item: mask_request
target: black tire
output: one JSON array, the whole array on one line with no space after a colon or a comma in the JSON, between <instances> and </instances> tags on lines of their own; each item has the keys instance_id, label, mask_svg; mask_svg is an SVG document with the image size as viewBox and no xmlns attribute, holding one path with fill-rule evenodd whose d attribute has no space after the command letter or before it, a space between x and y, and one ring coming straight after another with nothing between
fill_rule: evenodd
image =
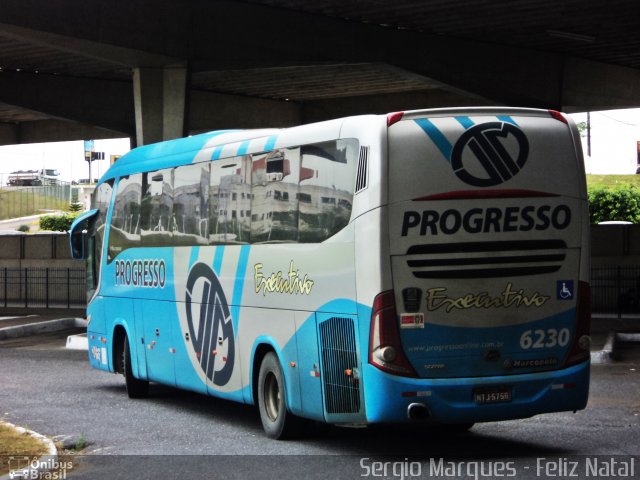
<instances>
[{"instance_id":1,"label":"black tire","mask_svg":"<svg viewBox=\"0 0 640 480\"><path fill-rule=\"evenodd\" d=\"M283 439L292 438L300 435L303 425L302 419L296 417L287 410L284 378L281 366L275 353L269 351L263 359L260 368L258 380L258 405L263 428L267 436L274 439Z\"/></svg>"},{"instance_id":2,"label":"black tire","mask_svg":"<svg viewBox=\"0 0 640 480\"><path fill-rule=\"evenodd\" d=\"M148 395L149 387L149 381L136 379L133 374L131 363L131 357L129 344L127 336L125 334L122 358L122 371L125 378L126 389L129 398L143 398Z\"/></svg>"}]
</instances>

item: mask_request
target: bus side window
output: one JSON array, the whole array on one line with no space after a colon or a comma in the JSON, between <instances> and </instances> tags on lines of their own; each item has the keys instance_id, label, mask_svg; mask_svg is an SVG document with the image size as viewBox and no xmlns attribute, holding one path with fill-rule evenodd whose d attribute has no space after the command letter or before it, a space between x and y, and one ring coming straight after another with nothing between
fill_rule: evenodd
<instances>
[{"instance_id":1,"label":"bus side window","mask_svg":"<svg viewBox=\"0 0 640 480\"><path fill-rule=\"evenodd\" d=\"M125 177L121 177L118 183L109 236L108 258L107 259L109 263L120 253L126 249L136 247L140 245L141 200L142 174L134 174Z\"/></svg>"},{"instance_id":2,"label":"bus side window","mask_svg":"<svg viewBox=\"0 0 640 480\"><path fill-rule=\"evenodd\" d=\"M208 162L204 162L193 165L188 165L177 167L174 172L174 188L173 192L174 198L172 225L174 246L189 246L206 245L208 241L209 196L210 166Z\"/></svg>"},{"instance_id":3,"label":"bus side window","mask_svg":"<svg viewBox=\"0 0 640 480\"><path fill-rule=\"evenodd\" d=\"M340 140L301 146L300 186L298 195L299 205L299 241L306 243L321 242L334 235L347 225L350 219L354 190L354 174L359 145L356 139L342 139Z\"/></svg>"},{"instance_id":4,"label":"bus side window","mask_svg":"<svg viewBox=\"0 0 640 480\"><path fill-rule=\"evenodd\" d=\"M236 244L245 244L251 241L250 221L251 213L251 161L249 156L239 156L212 162L209 191L208 244L223 244L227 243Z\"/></svg>"},{"instance_id":5,"label":"bus side window","mask_svg":"<svg viewBox=\"0 0 640 480\"><path fill-rule=\"evenodd\" d=\"M98 275L101 264L102 256L102 249L105 231L105 223L110 202L113 190L113 180L110 180L100 185L94 192L92 202L93 208L99 209L99 213L96 218L94 227L96 240L95 247L95 263Z\"/></svg>"},{"instance_id":6,"label":"bus side window","mask_svg":"<svg viewBox=\"0 0 640 480\"><path fill-rule=\"evenodd\" d=\"M252 243L269 242L298 242L298 191L300 156L300 148L287 148L259 154L252 155L252 170L251 237Z\"/></svg>"},{"instance_id":7,"label":"bus side window","mask_svg":"<svg viewBox=\"0 0 640 480\"><path fill-rule=\"evenodd\" d=\"M172 244L173 203L172 170L166 169L142 174L142 194L140 224L141 246L168 246Z\"/></svg>"}]
</instances>

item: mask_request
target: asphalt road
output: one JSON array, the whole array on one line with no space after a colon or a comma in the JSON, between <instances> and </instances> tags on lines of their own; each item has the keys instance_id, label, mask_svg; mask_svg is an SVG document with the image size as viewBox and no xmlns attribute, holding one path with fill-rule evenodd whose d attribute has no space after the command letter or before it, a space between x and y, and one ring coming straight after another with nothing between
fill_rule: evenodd
<instances>
[{"instance_id":1,"label":"asphalt road","mask_svg":"<svg viewBox=\"0 0 640 480\"><path fill-rule=\"evenodd\" d=\"M13 231L17 230L20 226L25 225L30 226L32 231L38 230L39 218L44 215L55 215L61 213L61 212L55 210L51 210L46 213L19 218L13 219L4 220L0 221L0 231L10 230Z\"/></svg>"},{"instance_id":2,"label":"asphalt road","mask_svg":"<svg viewBox=\"0 0 640 480\"><path fill-rule=\"evenodd\" d=\"M515 470L518 478L552 478L554 467L570 469L573 458L583 470L586 457L601 456L602 461L625 461L620 455L640 455L640 345L621 346L622 361L593 366L590 400L586 410L576 413L550 414L518 421L478 424L468 434L451 434L427 428L400 428L392 426L358 429L332 427L300 440L286 442L269 440L263 434L257 410L251 407L160 386L153 384L150 399L128 400L122 377L90 369L84 351L71 351L64 348L67 332L56 333L0 342L0 418L50 436L61 435L79 435L89 443L83 456L75 460L76 468L68 473L69 478L334 478L359 478L386 473L386 478L410 478L420 470L421 478L434 478L434 472L448 479L453 467L457 478L486 478L492 468L492 478L502 476L495 470L502 467L506 477ZM640 478L640 456L635 459L635 477ZM474 469L484 468L480 475L474 475Z\"/></svg>"}]
</instances>

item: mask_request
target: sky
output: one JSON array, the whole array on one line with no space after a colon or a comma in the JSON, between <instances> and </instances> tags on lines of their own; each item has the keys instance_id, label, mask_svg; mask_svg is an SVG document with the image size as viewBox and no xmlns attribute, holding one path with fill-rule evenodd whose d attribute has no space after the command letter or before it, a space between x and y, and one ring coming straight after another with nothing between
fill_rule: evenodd
<instances>
[{"instance_id":1,"label":"sky","mask_svg":"<svg viewBox=\"0 0 640 480\"><path fill-rule=\"evenodd\" d=\"M596 174L635 174L638 162L638 142L640 142L640 109L626 109L609 111L591 112L591 157L587 153L586 135L584 133L582 140L585 159L585 169L587 173ZM569 115L577 122L587 122L587 113Z\"/></svg>"},{"instance_id":2,"label":"sky","mask_svg":"<svg viewBox=\"0 0 640 480\"><path fill-rule=\"evenodd\" d=\"M67 141L65 142L56 142L14 145L0 146L0 185L6 185L6 179L9 173L18 170L57 169L60 173L59 179L65 181L84 179L89 178L88 163L84 159L84 141ZM99 178L109 167L111 155L122 155L130 150L130 142L128 138L96 140L94 141L94 152L104 152L104 160L92 162L92 177Z\"/></svg>"},{"instance_id":3,"label":"sky","mask_svg":"<svg viewBox=\"0 0 640 480\"><path fill-rule=\"evenodd\" d=\"M582 139L587 173L598 174L634 174L638 161L638 149L637 142L640 142L640 109L629 109L595 112L591 112L591 156L587 156L586 135ZM46 168L57 169L60 173L60 180L68 181L88 178L88 164L84 159L84 142L80 141L0 146L0 185L6 185L6 179L9 173L16 170L30 170ZM92 162L93 178L99 178L109 166L110 155L122 155L130 150L130 143L128 138L121 139L95 140L94 148L95 152L104 152L105 160ZM571 114L575 122L586 122L586 113Z\"/></svg>"}]
</instances>

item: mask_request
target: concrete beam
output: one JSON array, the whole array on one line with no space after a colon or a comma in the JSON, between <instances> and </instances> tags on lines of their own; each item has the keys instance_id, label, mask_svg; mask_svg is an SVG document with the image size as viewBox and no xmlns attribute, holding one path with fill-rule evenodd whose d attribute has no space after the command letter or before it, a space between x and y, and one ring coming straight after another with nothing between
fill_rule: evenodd
<instances>
[{"instance_id":1,"label":"concrete beam","mask_svg":"<svg viewBox=\"0 0 640 480\"><path fill-rule=\"evenodd\" d=\"M275 127L274 128L294 126L302 123L301 106L294 102L278 101L230 95L224 95L210 92L192 91L190 98L190 134L219 129L235 129Z\"/></svg>"},{"instance_id":2,"label":"concrete beam","mask_svg":"<svg viewBox=\"0 0 640 480\"><path fill-rule=\"evenodd\" d=\"M631 108L640 106L640 70L613 66L576 58L568 58L565 63L562 101L564 110L569 112L603 110L623 108Z\"/></svg>"},{"instance_id":3,"label":"concrete beam","mask_svg":"<svg viewBox=\"0 0 640 480\"><path fill-rule=\"evenodd\" d=\"M401 93L385 95L372 95L317 101L305 102L302 106L302 123L321 121L333 118L338 118L348 116L374 113L381 114L397 111L413 110L418 109L492 105L494 104L486 100L435 89L422 92Z\"/></svg>"},{"instance_id":4,"label":"concrete beam","mask_svg":"<svg viewBox=\"0 0 640 480\"><path fill-rule=\"evenodd\" d=\"M3 72L0 76L0 101L12 105L43 113L59 119L69 120L84 124L95 125L130 136L134 129L133 92L129 82L74 78L51 75L39 75L20 72Z\"/></svg>"},{"instance_id":5,"label":"concrete beam","mask_svg":"<svg viewBox=\"0 0 640 480\"><path fill-rule=\"evenodd\" d=\"M19 124L11 123L0 123L0 145L10 145L22 143L20 140L19 131Z\"/></svg>"},{"instance_id":6,"label":"concrete beam","mask_svg":"<svg viewBox=\"0 0 640 480\"><path fill-rule=\"evenodd\" d=\"M276 65L300 62L377 62L389 64L435 80L444 88L490 100L495 103L542 107L554 107L560 104L561 96L563 57L555 54L409 31L369 25L332 18L309 15L284 9L268 8L238 2L217 1L208 13L214 12L221 28L213 29L207 28L211 17L206 14L193 17L194 32L198 32L198 40L193 43L191 53L194 58L217 60L219 70L242 63L263 62L266 57ZM209 46L225 43L229 37L234 41L225 49L212 51ZM241 37L233 34L233 30L240 20L243 26ZM269 25L268 36L265 37L264 25Z\"/></svg>"},{"instance_id":7,"label":"concrete beam","mask_svg":"<svg viewBox=\"0 0 640 480\"><path fill-rule=\"evenodd\" d=\"M190 31L189 25L192 8L190 1L183 2L167 0L135 0L114 3L110 0L56 0L55 4L46 0L3 0L0 4L0 32L39 43L50 42L54 47L87 55L130 66L158 66L173 63L185 57Z\"/></svg>"},{"instance_id":8,"label":"concrete beam","mask_svg":"<svg viewBox=\"0 0 640 480\"><path fill-rule=\"evenodd\" d=\"M128 48L75 37L70 35L63 35L4 23L0 23L0 33L4 36L47 47L53 47L57 50L81 55L86 57L93 58L129 67L140 66L160 66L179 62L178 58L143 51L132 48Z\"/></svg>"},{"instance_id":9,"label":"concrete beam","mask_svg":"<svg viewBox=\"0 0 640 480\"><path fill-rule=\"evenodd\" d=\"M148 66L155 56L163 66L178 58L198 68L225 68L261 64L267 59L272 65L311 62L384 62L437 80L446 88L487 99L495 103L548 108L557 108L574 103L580 108L591 104L637 106L640 102L631 95L619 99L619 93L610 91L607 81L617 79L614 88L621 87L617 80L626 76L624 68L593 63L594 70L606 70L607 74L590 76L586 90L578 68L571 65L579 60L552 53L383 27L232 0L201 1L135 0L114 5L110 0L85 1L81 0L5 0L0 3L0 14L6 31L29 36L36 41L47 41L49 34L70 38L76 42L70 48L76 52L98 56L138 67ZM120 53L99 53L112 48L149 54L151 59L133 57L125 61ZM65 49L61 38L55 48Z\"/></svg>"},{"instance_id":10,"label":"concrete beam","mask_svg":"<svg viewBox=\"0 0 640 480\"><path fill-rule=\"evenodd\" d=\"M0 145L7 145L33 143L38 143L92 139L122 138L128 135L114 131L80 123L53 119L51 120L42 120L23 122L16 124L0 124Z\"/></svg>"},{"instance_id":11,"label":"concrete beam","mask_svg":"<svg viewBox=\"0 0 640 480\"><path fill-rule=\"evenodd\" d=\"M189 65L199 71L261 65L300 65L327 62L383 62L435 80L448 92L360 97L295 104L193 91L202 102L188 99L188 70L165 69L161 80L146 82L141 74L132 87L130 83L53 77L44 82L3 74L0 79L0 101L86 124L92 123L131 135L137 122L139 144L212 128L279 126L365 112L454 105L503 104L572 110L640 106L640 70L611 66L550 53L382 27L231 0L202 1L132 0L115 6L111 0L5 0L0 3L0 34L135 68L138 73L174 64ZM8 139L12 134L11 127L3 129Z\"/></svg>"},{"instance_id":12,"label":"concrete beam","mask_svg":"<svg viewBox=\"0 0 640 480\"><path fill-rule=\"evenodd\" d=\"M44 113L56 118L50 120L0 124L0 144L10 144L95 138L134 137L135 132L133 83L127 82L71 78L59 76L4 72L0 76L0 102ZM258 128L267 126L282 127L295 125L302 122L301 107L296 103L213 93L209 92L194 91L187 94L174 93L175 98L164 103L168 112L166 118L156 111L158 123L155 127L158 140L163 131L172 132L173 138L189 133L224 128ZM167 95L171 97L174 84L185 85L181 78L187 73L179 68L162 72L163 80L167 77ZM160 108L165 100L150 100L147 108ZM162 99L165 94L165 88L156 90L155 99ZM186 114L178 114L183 110L188 111L188 120ZM179 102L188 102L186 107ZM188 124L188 130L181 123Z\"/></svg>"}]
</instances>

